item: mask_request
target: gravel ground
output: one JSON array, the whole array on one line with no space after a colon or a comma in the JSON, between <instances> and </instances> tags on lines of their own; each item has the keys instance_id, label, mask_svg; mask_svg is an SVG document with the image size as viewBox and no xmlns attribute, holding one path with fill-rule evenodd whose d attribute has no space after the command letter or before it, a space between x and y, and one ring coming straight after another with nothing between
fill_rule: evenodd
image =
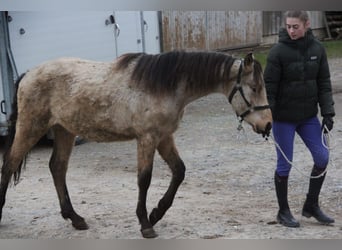
<instances>
[{"instance_id":1,"label":"gravel ground","mask_svg":"<svg viewBox=\"0 0 342 250\"><path fill-rule=\"evenodd\" d=\"M245 133L238 133L236 129L238 123L234 114L226 99L220 95L211 95L191 103L187 108L182 122L175 136L179 151L187 167L186 177L177 194L173 205L164 217L155 227L160 239L203 239L226 238L251 239L300 239L317 238L342 239L342 171L341 167L342 125L342 58L330 60L337 114L331 140L331 164L321 194L320 202L322 209L335 218L335 224L331 226L324 226L300 215L308 185L312 159L300 140L296 140L294 162L294 168L289 179L289 202L294 215L301 223L301 228L286 228L276 223L277 202L274 189L273 178L276 158L274 146L271 140L266 141L259 135L254 134L248 125L244 125ZM90 227L87 231L76 231L69 222L62 219L56 194L47 164L51 153L51 146L38 146L32 150L27 165L19 185L9 188L0 226L0 238L16 239L20 238L41 239L53 238L64 239L68 238L79 239L130 239L141 238L140 229L135 213L137 199L136 168L136 143L133 141L117 143L99 143L89 142L75 147L70 161L67 179L70 194L75 210L84 216ZM154 207L167 188L171 175L165 163L156 155L152 182L148 196L148 211Z\"/></svg>"}]
</instances>

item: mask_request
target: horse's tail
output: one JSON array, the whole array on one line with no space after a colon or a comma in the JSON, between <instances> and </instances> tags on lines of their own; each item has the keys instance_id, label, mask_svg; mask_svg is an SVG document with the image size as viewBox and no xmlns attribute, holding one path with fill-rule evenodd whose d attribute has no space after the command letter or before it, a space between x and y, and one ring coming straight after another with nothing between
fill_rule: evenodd
<instances>
[{"instance_id":1,"label":"horse's tail","mask_svg":"<svg viewBox=\"0 0 342 250\"><path fill-rule=\"evenodd\" d=\"M11 147L13 143L16 131L16 123L18 115L17 94L20 81L22 80L26 73L22 73L19 78L16 80L14 88L15 88L15 92L12 105L12 112L9 119L8 124L8 135L6 136L5 147L3 158L3 167L7 164L10 151ZM15 186L19 181L20 177L20 175L21 171L24 166L25 168L26 160L26 155L15 172L13 177Z\"/></svg>"}]
</instances>

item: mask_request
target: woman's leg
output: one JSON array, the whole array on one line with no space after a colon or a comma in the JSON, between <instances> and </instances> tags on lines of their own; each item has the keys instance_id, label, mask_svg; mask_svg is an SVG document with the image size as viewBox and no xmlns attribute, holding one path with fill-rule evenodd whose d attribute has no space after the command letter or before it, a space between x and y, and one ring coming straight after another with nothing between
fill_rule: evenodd
<instances>
[{"instance_id":1,"label":"woman's leg","mask_svg":"<svg viewBox=\"0 0 342 250\"><path fill-rule=\"evenodd\" d=\"M294 139L296 128L296 124L294 123L280 122L274 121L272 128L273 132L274 138L279 147L276 148L277 156L277 164L276 173L280 176L285 177L289 175L291 168L291 164L286 160L292 161L293 157L293 151ZM285 159L284 154L286 157Z\"/></svg>"},{"instance_id":2,"label":"woman's leg","mask_svg":"<svg viewBox=\"0 0 342 250\"><path fill-rule=\"evenodd\" d=\"M305 144L310 151L313 158L314 164L316 168L325 169L329 162L329 151L323 143L322 140L322 134L321 125L317 117L313 117L300 124L297 128L297 132L302 139Z\"/></svg>"},{"instance_id":3,"label":"woman's leg","mask_svg":"<svg viewBox=\"0 0 342 250\"><path fill-rule=\"evenodd\" d=\"M275 172L274 179L275 186L279 209L277 216L277 221L285 226L290 227L298 227L301 225L299 223L292 215L289 208L287 196L288 192L288 178L291 167L291 165L288 161L292 161L293 155L293 144L295 132L296 124L277 122L273 122L273 133L275 140L279 147L276 148L277 152L277 167Z\"/></svg>"},{"instance_id":4,"label":"woman's leg","mask_svg":"<svg viewBox=\"0 0 342 250\"><path fill-rule=\"evenodd\" d=\"M306 200L303 207L302 215L309 218L313 217L321 223L326 224L334 223L334 219L328 216L323 213L319 206L319 197L320 191L324 181L326 173L324 173L327 166L329 162L329 150L323 145L322 136L321 126L317 116L308 120L302 124L298 127L297 131L310 151L313 158L314 164L311 174L310 182Z\"/></svg>"}]
</instances>

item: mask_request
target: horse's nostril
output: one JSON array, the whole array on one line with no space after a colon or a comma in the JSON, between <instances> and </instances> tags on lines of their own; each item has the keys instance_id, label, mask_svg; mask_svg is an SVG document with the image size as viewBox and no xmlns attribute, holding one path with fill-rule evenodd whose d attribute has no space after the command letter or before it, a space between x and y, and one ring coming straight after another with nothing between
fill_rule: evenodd
<instances>
[{"instance_id":1,"label":"horse's nostril","mask_svg":"<svg viewBox=\"0 0 342 250\"><path fill-rule=\"evenodd\" d=\"M266 138L270 136L270 132L272 128L272 124L269 122L268 124L267 122L264 132L262 132L264 138L265 136Z\"/></svg>"},{"instance_id":2,"label":"horse's nostril","mask_svg":"<svg viewBox=\"0 0 342 250\"><path fill-rule=\"evenodd\" d=\"M265 130L267 132L268 132L272 129L272 125L270 121L269 123L267 123Z\"/></svg>"},{"instance_id":3,"label":"horse's nostril","mask_svg":"<svg viewBox=\"0 0 342 250\"><path fill-rule=\"evenodd\" d=\"M271 122L268 122L265 127L263 131L259 131L259 133L261 133L263 137L267 137L266 138L270 136L270 132L272 128L272 126Z\"/></svg>"}]
</instances>

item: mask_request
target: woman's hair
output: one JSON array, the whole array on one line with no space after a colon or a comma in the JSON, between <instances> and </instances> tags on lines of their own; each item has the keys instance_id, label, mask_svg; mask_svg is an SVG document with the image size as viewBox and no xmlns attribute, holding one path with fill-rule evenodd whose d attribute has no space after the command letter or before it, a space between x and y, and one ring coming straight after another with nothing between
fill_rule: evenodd
<instances>
[{"instance_id":1,"label":"woman's hair","mask_svg":"<svg viewBox=\"0 0 342 250\"><path fill-rule=\"evenodd\" d=\"M284 15L284 20L286 25L286 18L299 18L302 22L306 23L309 19L309 16L307 11L303 11L294 10L290 11L286 11Z\"/></svg>"}]
</instances>

